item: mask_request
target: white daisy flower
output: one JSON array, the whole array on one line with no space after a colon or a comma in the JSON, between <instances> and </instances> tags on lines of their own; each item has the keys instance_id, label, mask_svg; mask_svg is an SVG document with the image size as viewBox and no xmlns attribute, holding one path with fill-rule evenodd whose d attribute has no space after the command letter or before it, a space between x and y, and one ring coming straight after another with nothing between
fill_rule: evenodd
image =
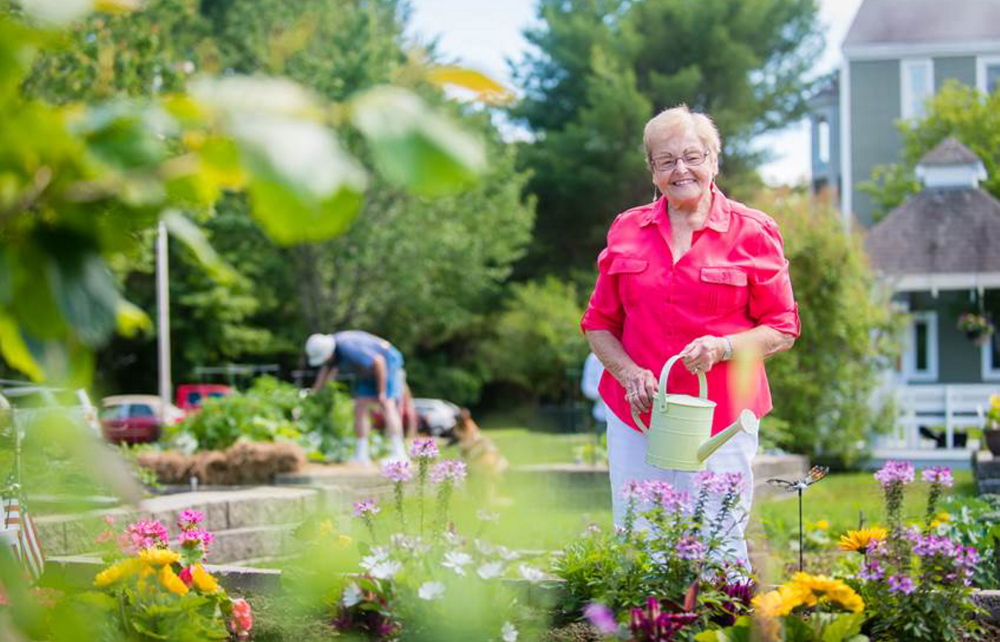
<instances>
[{"instance_id":1,"label":"white daisy flower","mask_svg":"<svg viewBox=\"0 0 1000 642\"><path fill-rule=\"evenodd\" d=\"M372 576L378 579L390 579L396 575L402 568L402 564L397 561L385 560L372 567L369 572Z\"/></svg>"},{"instance_id":2,"label":"white daisy flower","mask_svg":"<svg viewBox=\"0 0 1000 642\"><path fill-rule=\"evenodd\" d=\"M498 577L503 574L504 570L503 564L500 562L492 562L490 563L484 564L477 569L477 573L482 579L487 580Z\"/></svg>"},{"instance_id":3,"label":"white daisy flower","mask_svg":"<svg viewBox=\"0 0 1000 642\"><path fill-rule=\"evenodd\" d=\"M501 633L503 642L515 642L518 638L518 630L510 621L504 623Z\"/></svg>"},{"instance_id":4,"label":"white daisy flower","mask_svg":"<svg viewBox=\"0 0 1000 642\"><path fill-rule=\"evenodd\" d=\"M445 592L445 584L438 582L431 581L423 583L418 590L418 596L422 599L430 601L438 598Z\"/></svg>"},{"instance_id":5,"label":"white daisy flower","mask_svg":"<svg viewBox=\"0 0 1000 642\"><path fill-rule=\"evenodd\" d=\"M537 582L542 581L546 577L544 572L534 567L522 563L519 567L520 573L524 579L530 582Z\"/></svg>"},{"instance_id":6,"label":"white daisy flower","mask_svg":"<svg viewBox=\"0 0 1000 642\"><path fill-rule=\"evenodd\" d=\"M342 603L344 607L348 608L352 607L360 602L362 597L362 592L358 585L354 583L352 583L345 588L342 597Z\"/></svg>"},{"instance_id":7,"label":"white daisy flower","mask_svg":"<svg viewBox=\"0 0 1000 642\"><path fill-rule=\"evenodd\" d=\"M466 553L458 552L447 552L441 566L452 569L457 574L461 576L465 575L464 565L465 566L472 563L472 557Z\"/></svg>"}]
</instances>

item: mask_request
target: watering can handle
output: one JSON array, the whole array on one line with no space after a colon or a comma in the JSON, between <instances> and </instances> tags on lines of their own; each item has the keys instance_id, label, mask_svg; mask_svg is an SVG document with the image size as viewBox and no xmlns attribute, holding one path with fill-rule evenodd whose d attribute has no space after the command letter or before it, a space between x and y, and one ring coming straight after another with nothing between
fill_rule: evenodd
<instances>
[{"instance_id":1,"label":"watering can handle","mask_svg":"<svg viewBox=\"0 0 1000 642\"><path fill-rule=\"evenodd\" d=\"M656 397L656 401L662 401L666 395L667 381L668 375L673 365L680 359L680 355L676 355L668 360L663 367L659 379L659 384ZM699 397L703 399L707 399L707 381L703 372L699 371L697 375L699 382ZM641 420L638 413L632 408L632 417L636 424L644 434L648 432L648 428Z\"/></svg>"}]
</instances>

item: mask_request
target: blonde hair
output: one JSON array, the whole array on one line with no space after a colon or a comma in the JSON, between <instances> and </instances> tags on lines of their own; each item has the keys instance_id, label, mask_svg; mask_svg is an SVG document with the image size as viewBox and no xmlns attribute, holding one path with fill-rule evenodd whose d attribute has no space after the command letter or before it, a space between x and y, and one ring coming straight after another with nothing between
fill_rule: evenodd
<instances>
[{"instance_id":1,"label":"blonde hair","mask_svg":"<svg viewBox=\"0 0 1000 642\"><path fill-rule=\"evenodd\" d=\"M705 147L718 158L721 152L721 139L718 131L710 117L701 113L693 113L684 103L675 107L664 110L648 121L644 129L643 139L647 164L650 168L652 163L650 145L654 137L661 135L672 135L679 131L692 130Z\"/></svg>"}]
</instances>

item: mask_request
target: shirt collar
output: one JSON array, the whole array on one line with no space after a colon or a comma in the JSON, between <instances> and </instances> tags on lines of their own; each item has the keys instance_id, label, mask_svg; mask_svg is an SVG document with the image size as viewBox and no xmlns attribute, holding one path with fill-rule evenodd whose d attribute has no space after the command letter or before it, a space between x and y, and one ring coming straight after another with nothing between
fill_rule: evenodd
<instances>
[{"instance_id":1,"label":"shirt collar","mask_svg":"<svg viewBox=\"0 0 1000 642\"><path fill-rule=\"evenodd\" d=\"M713 182L711 187L713 199L711 208L704 226L720 233L728 232L731 216L731 208L728 200ZM645 227L655 222L659 219L666 220L666 196L661 196L649 209L640 222L640 227Z\"/></svg>"}]
</instances>

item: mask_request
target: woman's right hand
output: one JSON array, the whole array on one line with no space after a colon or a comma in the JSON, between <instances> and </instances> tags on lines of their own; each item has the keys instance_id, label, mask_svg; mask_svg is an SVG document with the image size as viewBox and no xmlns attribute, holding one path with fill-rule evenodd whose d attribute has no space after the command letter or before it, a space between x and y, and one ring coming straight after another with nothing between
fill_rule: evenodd
<instances>
[{"instance_id":1,"label":"woman's right hand","mask_svg":"<svg viewBox=\"0 0 1000 642\"><path fill-rule=\"evenodd\" d=\"M636 366L626 372L621 382L626 392L626 399L635 413L644 413L650 410L656 393L658 383L656 378L650 370Z\"/></svg>"}]
</instances>

